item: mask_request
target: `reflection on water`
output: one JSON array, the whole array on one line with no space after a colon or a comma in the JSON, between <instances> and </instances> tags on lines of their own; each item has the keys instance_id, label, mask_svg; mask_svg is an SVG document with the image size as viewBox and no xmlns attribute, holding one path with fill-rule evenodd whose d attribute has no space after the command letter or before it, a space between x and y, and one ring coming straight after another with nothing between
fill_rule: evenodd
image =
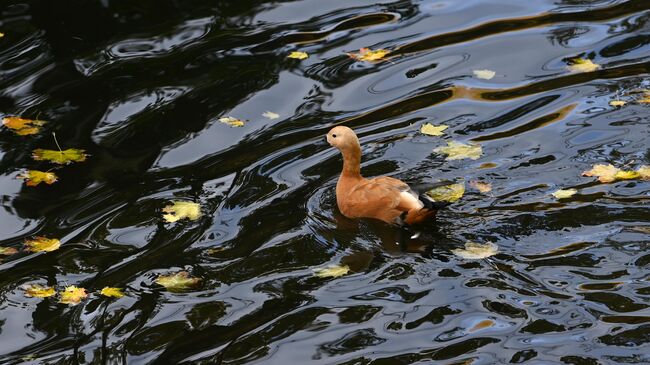
<instances>
[{"instance_id":1,"label":"reflection on water","mask_svg":"<svg viewBox=\"0 0 650 365\"><path fill-rule=\"evenodd\" d=\"M648 106L634 102L637 92L648 89L650 5L646 0L561 1L557 0L470 2L465 1L359 0L269 2L253 1L103 1L70 3L14 1L0 9L0 113L48 120L42 133L24 138L0 129L1 187L0 246L20 249L24 239L39 235L59 238L63 244L57 252L4 255L0 265L0 363L289 363L403 364L439 362L447 364L512 363L648 363L650 323L649 245L650 183L639 179L602 184L580 174L598 162L632 169L650 163ZM363 144L363 174L396 176L423 190L440 181L483 181L493 186L487 194L469 188L463 198L438 215L438 225L426 228L418 239L404 239L410 234L377 222L347 220L336 209L334 187L341 163L339 155L322 140L326 130L339 123L355 128ZM46 165L30 159L33 148L56 149L52 131L64 147L84 148L91 156L88 161L57 170L60 181L50 186L27 187L15 177L25 169L47 169ZM59 305L56 298L26 298L21 285L82 286L93 294L78 306ZM172 199L200 202L203 214L198 220L163 223L160 210ZM483 156L476 160L447 161L433 150L451 140L482 143ZM165 291L153 281L157 276L183 270L203 280L197 289L179 293ZM465 260L451 253L468 241L498 243L499 254L483 260ZM392 50L385 62L359 63L344 54L365 47ZM336 264L349 265L351 273L337 278L318 278L313 269ZM601 65L595 72L571 73L566 64L579 56ZM418 133L423 122L449 125L443 137L431 137ZM95 294L106 285L125 288L126 297L110 300ZM549 194L561 188L576 188L577 194L559 201ZM246 125L235 129L218 121L226 115L242 119ZM290 51L306 51L310 57L301 61L285 58ZM494 70L491 80L475 78L473 70ZM616 99L629 102L622 108L608 105ZM262 117L267 110L279 114L277 120Z\"/></svg>"}]
</instances>

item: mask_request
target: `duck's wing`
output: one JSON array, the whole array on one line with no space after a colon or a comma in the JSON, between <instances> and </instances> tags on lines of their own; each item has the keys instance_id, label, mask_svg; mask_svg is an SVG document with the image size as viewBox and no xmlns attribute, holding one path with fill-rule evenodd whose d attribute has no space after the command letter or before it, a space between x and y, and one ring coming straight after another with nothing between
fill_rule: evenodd
<instances>
[{"instance_id":1,"label":"duck's wing","mask_svg":"<svg viewBox=\"0 0 650 365\"><path fill-rule=\"evenodd\" d=\"M408 185L400 180L388 177L381 177L367 180L353 187L349 192L344 200L342 210L345 215L353 217L365 217L376 218L391 223L399 222L401 214L414 208L421 207L421 202L412 194Z\"/></svg>"}]
</instances>

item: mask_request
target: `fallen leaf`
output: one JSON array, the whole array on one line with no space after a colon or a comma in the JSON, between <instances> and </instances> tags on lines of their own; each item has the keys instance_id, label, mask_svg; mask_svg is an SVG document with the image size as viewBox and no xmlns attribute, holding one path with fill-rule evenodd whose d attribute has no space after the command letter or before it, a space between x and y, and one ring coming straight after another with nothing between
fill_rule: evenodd
<instances>
[{"instance_id":1,"label":"fallen leaf","mask_svg":"<svg viewBox=\"0 0 650 365\"><path fill-rule=\"evenodd\" d=\"M479 323L475 324L472 328L467 331L469 332L475 332L482 329L493 327L495 324L496 323L492 320L487 319L487 320L480 321Z\"/></svg>"},{"instance_id":2,"label":"fallen leaf","mask_svg":"<svg viewBox=\"0 0 650 365\"><path fill-rule=\"evenodd\" d=\"M45 121L37 120L26 119L18 117L6 117L2 119L2 124L6 127L11 129L18 135L29 135L38 133L40 131L40 127L46 123Z\"/></svg>"},{"instance_id":3,"label":"fallen leaf","mask_svg":"<svg viewBox=\"0 0 650 365\"><path fill-rule=\"evenodd\" d=\"M497 73L491 70L483 69L485 70L474 70L473 72L476 77L480 79L491 80L496 74Z\"/></svg>"},{"instance_id":4,"label":"fallen leaf","mask_svg":"<svg viewBox=\"0 0 650 365\"><path fill-rule=\"evenodd\" d=\"M201 216L201 208L200 204L194 202L184 201L173 201L171 205L164 207L162 211L168 214L164 214L163 217L166 221L171 223L179 220L185 218L192 220L198 220Z\"/></svg>"},{"instance_id":5,"label":"fallen leaf","mask_svg":"<svg viewBox=\"0 0 650 365\"><path fill-rule=\"evenodd\" d=\"M266 112L262 114L265 117L272 120L277 119L281 116L280 115L276 113L270 111L266 111Z\"/></svg>"},{"instance_id":6,"label":"fallen leaf","mask_svg":"<svg viewBox=\"0 0 650 365\"><path fill-rule=\"evenodd\" d=\"M637 171L642 179L650 180L650 165L643 165L645 166L641 166Z\"/></svg>"},{"instance_id":7,"label":"fallen leaf","mask_svg":"<svg viewBox=\"0 0 650 365\"><path fill-rule=\"evenodd\" d=\"M472 181L469 183L471 187L477 190L482 193L487 193L491 191L492 190L492 186L490 183L478 181Z\"/></svg>"},{"instance_id":8,"label":"fallen leaf","mask_svg":"<svg viewBox=\"0 0 650 365\"><path fill-rule=\"evenodd\" d=\"M449 141L447 147L439 147L432 150L435 152L446 154L448 155L446 160L455 160L469 158L475 160L481 157L482 153L482 149L480 145L476 144L465 144L460 142L454 141Z\"/></svg>"},{"instance_id":9,"label":"fallen leaf","mask_svg":"<svg viewBox=\"0 0 650 365\"><path fill-rule=\"evenodd\" d=\"M615 107L621 107L627 104L627 102L622 100L613 100L609 102L609 105Z\"/></svg>"},{"instance_id":10,"label":"fallen leaf","mask_svg":"<svg viewBox=\"0 0 650 365\"><path fill-rule=\"evenodd\" d=\"M10 247L0 247L0 255L8 256L11 255L15 254L19 251L17 249Z\"/></svg>"},{"instance_id":11,"label":"fallen leaf","mask_svg":"<svg viewBox=\"0 0 650 365\"><path fill-rule=\"evenodd\" d=\"M588 59L577 58L570 60L571 64L567 67L570 71L575 72L591 72L599 69L601 66Z\"/></svg>"},{"instance_id":12,"label":"fallen leaf","mask_svg":"<svg viewBox=\"0 0 650 365\"><path fill-rule=\"evenodd\" d=\"M181 291L186 290L199 284L201 280L200 278L190 277L188 272L184 271L181 271L174 274L166 275L161 275L156 278L155 282L160 285L165 287L168 291Z\"/></svg>"},{"instance_id":13,"label":"fallen leaf","mask_svg":"<svg viewBox=\"0 0 650 365\"><path fill-rule=\"evenodd\" d=\"M26 250L32 252L50 252L58 249L61 245L60 241L55 238L49 239L42 236L38 236L31 240L27 240L23 243L27 246Z\"/></svg>"},{"instance_id":14,"label":"fallen leaf","mask_svg":"<svg viewBox=\"0 0 650 365\"><path fill-rule=\"evenodd\" d=\"M82 300L88 296L85 289L74 286L67 286L64 291L60 293L60 298L59 303L73 305L79 304Z\"/></svg>"},{"instance_id":15,"label":"fallen leaf","mask_svg":"<svg viewBox=\"0 0 650 365\"><path fill-rule=\"evenodd\" d=\"M646 104L650 104L650 92L648 91L644 91L643 97L637 100L638 103Z\"/></svg>"},{"instance_id":16,"label":"fallen leaf","mask_svg":"<svg viewBox=\"0 0 650 365\"><path fill-rule=\"evenodd\" d=\"M648 234L650 234L650 226L638 226L636 227L631 227L630 229L637 232Z\"/></svg>"},{"instance_id":17,"label":"fallen leaf","mask_svg":"<svg viewBox=\"0 0 650 365\"><path fill-rule=\"evenodd\" d=\"M306 52L294 51L295 52L291 52L287 57L289 58L302 60L308 58L309 56Z\"/></svg>"},{"instance_id":18,"label":"fallen leaf","mask_svg":"<svg viewBox=\"0 0 650 365\"><path fill-rule=\"evenodd\" d=\"M488 242L484 244L481 244L473 242L467 242L464 249L456 249L452 250L453 253L460 257L467 259L480 259L489 257L495 255L498 251L498 246L492 242Z\"/></svg>"},{"instance_id":19,"label":"fallen leaf","mask_svg":"<svg viewBox=\"0 0 650 365\"><path fill-rule=\"evenodd\" d=\"M75 162L81 162L85 161L88 156L83 149L68 149L60 151L55 150L35 149L32 154L32 158L37 161L44 160L50 161L54 163L63 165L68 164Z\"/></svg>"},{"instance_id":20,"label":"fallen leaf","mask_svg":"<svg viewBox=\"0 0 650 365\"><path fill-rule=\"evenodd\" d=\"M37 284L27 285L23 286L25 296L28 297L44 298L54 296L56 293L55 289L51 287L42 286Z\"/></svg>"},{"instance_id":21,"label":"fallen leaf","mask_svg":"<svg viewBox=\"0 0 650 365\"><path fill-rule=\"evenodd\" d=\"M373 62L382 60L382 59L391 52L389 50L383 49L372 50L368 48L361 48L358 53L347 53L347 55L356 60L359 61Z\"/></svg>"},{"instance_id":22,"label":"fallen leaf","mask_svg":"<svg viewBox=\"0 0 650 365\"><path fill-rule=\"evenodd\" d=\"M494 168L498 166L496 163L490 162L485 162L487 163L483 163L477 168L481 169L485 169Z\"/></svg>"},{"instance_id":23,"label":"fallen leaf","mask_svg":"<svg viewBox=\"0 0 650 365\"><path fill-rule=\"evenodd\" d=\"M640 173L636 171L631 171L619 170L615 175L615 179L618 180L628 180L637 179L641 177Z\"/></svg>"},{"instance_id":24,"label":"fallen leaf","mask_svg":"<svg viewBox=\"0 0 650 365\"><path fill-rule=\"evenodd\" d=\"M100 294L104 296L109 297L119 298L124 296L124 294L120 288L110 287L104 287L100 292Z\"/></svg>"},{"instance_id":25,"label":"fallen leaf","mask_svg":"<svg viewBox=\"0 0 650 365\"><path fill-rule=\"evenodd\" d=\"M6 35L4 33L0 32L0 38L4 37Z\"/></svg>"},{"instance_id":26,"label":"fallen leaf","mask_svg":"<svg viewBox=\"0 0 650 365\"><path fill-rule=\"evenodd\" d=\"M232 127L242 127L246 124L242 120L231 117L223 117L218 120L222 123L230 125Z\"/></svg>"},{"instance_id":27,"label":"fallen leaf","mask_svg":"<svg viewBox=\"0 0 650 365\"><path fill-rule=\"evenodd\" d=\"M350 271L350 267L346 265L331 265L325 268L320 268L314 269L314 272L317 277L324 278L331 277L336 278L345 275Z\"/></svg>"},{"instance_id":28,"label":"fallen leaf","mask_svg":"<svg viewBox=\"0 0 650 365\"><path fill-rule=\"evenodd\" d=\"M600 182L605 183L612 182L616 180L616 175L620 170L609 163L608 165L602 164L595 164L591 170L585 171L582 174L582 176L593 177L591 176L596 176Z\"/></svg>"},{"instance_id":29,"label":"fallen leaf","mask_svg":"<svg viewBox=\"0 0 650 365\"><path fill-rule=\"evenodd\" d=\"M34 170L29 170L24 173L16 177L26 180L26 186L36 186L43 182L50 185L57 181L58 178L56 174L52 172L45 172Z\"/></svg>"},{"instance_id":30,"label":"fallen leaf","mask_svg":"<svg viewBox=\"0 0 650 365\"><path fill-rule=\"evenodd\" d=\"M425 123L427 124L422 125L420 131L421 133L432 136L440 136L444 134L443 131L447 129L448 127L447 125L443 125L435 126L429 123Z\"/></svg>"},{"instance_id":31,"label":"fallen leaf","mask_svg":"<svg viewBox=\"0 0 650 365\"><path fill-rule=\"evenodd\" d=\"M464 184L451 184L434 188L426 192L425 194L430 197L437 202L454 202L460 199L464 195L465 189Z\"/></svg>"},{"instance_id":32,"label":"fallen leaf","mask_svg":"<svg viewBox=\"0 0 650 365\"><path fill-rule=\"evenodd\" d=\"M577 190L573 188L569 189L560 189L552 193L553 196L557 199L565 199L570 197L577 193Z\"/></svg>"}]
</instances>

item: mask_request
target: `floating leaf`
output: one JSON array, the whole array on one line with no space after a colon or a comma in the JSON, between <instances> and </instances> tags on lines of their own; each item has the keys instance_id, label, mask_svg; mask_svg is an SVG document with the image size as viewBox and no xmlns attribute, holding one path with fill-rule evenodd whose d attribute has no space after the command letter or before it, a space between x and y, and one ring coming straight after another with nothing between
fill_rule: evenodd
<instances>
[{"instance_id":1,"label":"floating leaf","mask_svg":"<svg viewBox=\"0 0 650 365\"><path fill-rule=\"evenodd\" d=\"M280 115L276 113L269 111L267 111L261 115L265 116L264 117L272 120L277 119L281 116Z\"/></svg>"},{"instance_id":2,"label":"floating leaf","mask_svg":"<svg viewBox=\"0 0 650 365\"><path fill-rule=\"evenodd\" d=\"M472 187L482 193L487 193L491 191L492 190L492 186L490 183L478 181L472 181L468 184Z\"/></svg>"},{"instance_id":3,"label":"floating leaf","mask_svg":"<svg viewBox=\"0 0 650 365\"><path fill-rule=\"evenodd\" d=\"M317 277L324 278L331 277L336 278L345 275L350 271L350 267L346 265L331 265L325 268L320 268L314 269L314 272Z\"/></svg>"},{"instance_id":4,"label":"floating leaf","mask_svg":"<svg viewBox=\"0 0 650 365\"><path fill-rule=\"evenodd\" d=\"M636 171L629 171L619 170L616 174L615 176L616 180L626 180L637 179L641 177L640 173Z\"/></svg>"},{"instance_id":5,"label":"floating leaf","mask_svg":"<svg viewBox=\"0 0 650 365\"><path fill-rule=\"evenodd\" d=\"M308 58L309 56L306 52L294 51L295 52L291 52L287 57L289 58L302 60Z\"/></svg>"},{"instance_id":6,"label":"floating leaf","mask_svg":"<svg viewBox=\"0 0 650 365\"><path fill-rule=\"evenodd\" d=\"M32 156L34 160L45 160L50 161L54 163L63 165L68 164L75 162L81 162L85 161L88 156L83 149L68 149L60 151L54 150L37 149L33 151Z\"/></svg>"},{"instance_id":7,"label":"floating leaf","mask_svg":"<svg viewBox=\"0 0 650 365\"><path fill-rule=\"evenodd\" d=\"M643 165L645 166L641 166L637 171L642 179L650 180L650 165Z\"/></svg>"},{"instance_id":8,"label":"floating leaf","mask_svg":"<svg viewBox=\"0 0 650 365\"><path fill-rule=\"evenodd\" d=\"M642 97L636 101L639 103L644 104L650 104L650 91L646 90L644 90L643 97Z\"/></svg>"},{"instance_id":9,"label":"floating leaf","mask_svg":"<svg viewBox=\"0 0 650 365\"><path fill-rule=\"evenodd\" d=\"M496 163L490 162L485 162L487 163L483 163L477 168L482 169L487 169L494 168L498 166Z\"/></svg>"},{"instance_id":10,"label":"floating leaf","mask_svg":"<svg viewBox=\"0 0 650 365\"><path fill-rule=\"evenodd\" d=\"M488 242L484 244L481 244L473 242L467 242L464 249L458 249L452 250L453 253L460 257L467 259L480 259L489 257L495 255L498 251L498 246L492 242Z\"/></svg>"},{"instance_id":11,"label":"floating leaf","mask_svg":"<svg viewBox=\"0 0 650 365\"><path fill-rule=\"evenodd\" d=\"M426 195L430 197L437 202L454 202L460 199L464 195L465 189L464 184L451 184L448 185L437 187L426 192Z\"/></svg>"},{"instance_id":12,"label":"floating leaf","mask_svg":"<svg viewBox=\"0 0 650 365\"><path fill-rule=\"evenodd\" d=\"M372 50L368 48L361 48L358 53L347 53L350 57L358 61L374 62L382 60L382 59L391 52L389 50L383 49Z\"/></svg>"},{"instance_id":13,"label":"floating leaf","mask_svg":"<svg viewBox=\"0 0 650 365\"><path fill-rule=\"evenodd\" d=\"M590 170L586 171L582 173L582 176L596 176L600 182L605 183L613 182L619 180L628 180L642 178L646 178L647 170L646 172L647 166L643 166L637 171L632 171L622 170L617 168L610 164L607 165L603 164L597 164Z\"/></svg>"},{"instance_id":14,"label":"floating leaf","mask_svg":"<svg viewBox=\"0 0 650 365\"><path fill-rule=\"evenodd\" d=\"M573 188L569 189L560 189L552 193L553 196L558 199L565 199L570 197L577 193L577 190Z\"/></svg>"},{"instance_id":15,"label":"floating leaf","mask_svg":"<svg viewBox=\"0 0 650 365\"><path fill-rule=\"evenodd\" d=\"M186 290L199 284L201 280L200 278L190 277L188 272L184 271L183 271L168 275L161 275L156 278L155 282L160 285L165 287L168 291L181 291Z\"/></svg>"},{"instance_id":16,"label":"floating leaf","mask_svg":"<svg viewBox=\"0 0 650 365\"><path fill-rule=\"evenodd\" d=\"M4 33L0 32L0 38L4 37L6 35Z\"/></svg>"},{"instance_id":17,"label":"floating leaf","mask_svg":"<svg viewBox=\"0 0 650 365\"><path fill-rule=\"evenodd\" d=\"M482 321L481 321L473 326L472 328L468 330L469 333L474 332L487 328L493 327L495 324L496 323L492 320L487 319Z\"/></svg>"},{"instance_id":18,"label":"floating leaf","mask_svg":"<svg viewBox=\"0 0 650 365\"><path fill-rule=\"evenodd\" d=\"M609 102L609 105L615 107L621 107L627 104L627 102L622 100L613 100Z\"/></svg>"},{"instance_id":19,"label":"floating leaf","mask_svg":"<svg viewBox=\"0 0 650 365\"><path fill-rule=\"evenodd\" d=\"M601 66L588 59L577 58L570 61L572 63L568 67L569 70L573 72L591 72L599 69Z\"/></svg>"},{"instance_id":20,"label":"floating leaf","mask_svg":"<svg viewBox=\"0 0 650 365\"><path fill-rule=\"evenodd\" d=\"M476 77L480 79L491 80L496 74L497 73L491 70L485 69L483 70L474 70L473 72Z\"/></svg>"},{"instance_id":21,"label":"floating leaf","mask_svg":"<svg viewBox=\"0 0 650 365\"><path fill-rule=\"evenodd\" d=\"M50 185L57 181L58 178L56 174L52 172L45 172L34 170L29 170L17 177L25 180L27 186L36 186L43 182Z\"/></svg>"},{"instance_id":22,"label":"floating leaf","mask_svg":"<svg viewBox=\"0 0 650 365\"><path fill-rule=\"evenodd\" d=\"M24 241L26 242L23 243L27 246L26 250L32 252L43 252L41 251L50 252L56 250L62 245L59 240L55 238L50 239L40 236L38 236L33 239Z\"/></svg>"},{"instance_id":23,"label":"floating leaf","mask_svg":"<svg viewBox=\"0 0 650 365\"><path fill-rule=\"evenodd\" d=\"M37 284L32 284L30 285L23 286L25 296L29 297L44 298L54 296L56 293L55 289L51 287L42 286Z\"/></svg>"},{"instance_id":24,"label":"floating leaf","mask_svg":"<svg viewBox=\"0 0 650 365\"><path fill-rule=\"evenodd\" d=\"M65 288L65 289L61 294L60 298L59 303L73 305L79 304L82 300L88 296L85 289L77 287L73 285L74 286L69 286Z\"/></svg>"},{"instance_id":25,"label":"floating leaf","mask_svg":"<svg viewBox=\"0 0 650 365\"><path fill-rule=\"evenodd\" d=\"M223 117L218 120L222 123L230 125L232 127L242 127L246 124L242 120L231 117Z\"/></svg>"},{"instance_id":26,"label":"floating leaf","mask_svg":"<svg viewBox=\"0 0 650 365\"><path fill-rule=\"evenodd\" d=\"M120 288L110 287L104 287L100 292L100 294L104 296L109 297L119 298L124 296L124 294Z\"/></svg>"},{"instance_id":27,"label":"floating leaf","mask_svg":"<svg viewBox=\"0 0 650 365\"><path fill-rule=\"evenodd\" d=\"M192 202L184 201L173 201L171 205L164 207L162 211L168 214L164 214L163 217L166 221L171 223L179 220L185 218L192 220L198 220L201 216L201 208L200 204Z\"/></svg>"},{"instance_id":28,"label":"floating leaf","mask_svg":"<svg viewBox=\"0 0 650 365\"><path fill-rule=\"evenodd\" d=\"M0 247L0 255L8 256L11 255L15 254L19 251L17 249L10 247Z\"/></svg>"},{"instance_id":29,"label":"floating leaf","mask_svg":"<svg viewBox=\"0 0 650 365\"><path fill-rule=\"evenodd\" d=\"M46 123L45 121L37 120L26 119L18 117L6 117L2 119L2 124L6 127L11 129L17 134L22 136L25 135L29 135L38 133L40 131L40 127Z\"/></svg>"},{"instance_id":30,"label":"floating leaf","mask_svg":"<svg viewBox=\"0 0 650 365\"><path fill-rule=\"evenodd\" d=\"M469 158L475 160L481 157L482 153L482 149L480 145L476 144L465 144L460 142L454 141L449 141L447 147L439 147L432 150L435 152L446 154L448 155L446 159L449 160L455 160Z\"/></svg>"},{"instance_id":31,"label":"floating leaf","mask_svg":"<svg viewBox=\"0 0 650 365\"><path fill-rule=\"evenodd\" d=\"M429 123L425 123L427 124L422 125L420 131L421 133L432 136L440 136L444 134L443 131L447 129L448 127L447 125L443 125L435 126Z\"/></svg>"}]
</instances>

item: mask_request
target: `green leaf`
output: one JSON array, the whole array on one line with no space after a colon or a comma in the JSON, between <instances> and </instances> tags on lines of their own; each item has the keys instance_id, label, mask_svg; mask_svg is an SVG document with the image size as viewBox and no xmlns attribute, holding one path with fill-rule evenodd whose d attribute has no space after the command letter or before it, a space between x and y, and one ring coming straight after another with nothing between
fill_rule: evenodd
<instances>
[{"instance_id":1,"label":"green leaf","mask_svg":"<svg viewBox=\"0 0 650 365\"><path fill-rule=\"evenodd\" d=\"M448 185L437 187L426 192L426 195L430 197L437 202L453 202L457 201L464 195L465 189L464 184L451 184Z\"/></svg>"},{"instance_id":2,"label":"green leaf","mask_svg":"<svg viewBox=\"0 0 650 365\"><path fill-rule=\"evenodd\" d=\"M442 153L448 155L446 160L456 160L469 158L475 160L481 157L482 153L482 149L480 145L476 144L465 144L460 142L454 141L449 141L447 147L439 147L433 150L435 152Z\"/></svg>"},{"instance_id":3,"label":"green leaf","mask_svg":"<svg viewBox=\"0 0 650 365\"><path fill-rule=\"evenodd\" d=\"M83 149L68 149L61 151L41 149L35 149L32 154L33 159L39 161L43 160L52 162L60 165L70 164L74 162L84 162L89 155L85 154Z\"/></svg>"}]
</instances>

